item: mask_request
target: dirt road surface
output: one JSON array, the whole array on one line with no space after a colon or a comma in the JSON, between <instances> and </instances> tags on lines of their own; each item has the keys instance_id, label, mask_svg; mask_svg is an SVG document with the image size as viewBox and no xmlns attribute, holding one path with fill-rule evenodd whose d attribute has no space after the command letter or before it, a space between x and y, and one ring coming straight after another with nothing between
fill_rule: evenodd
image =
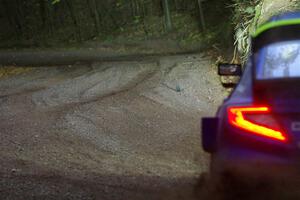
<instances>
[{"instance_id":1,"label":"dirt road surface","mask_svg":"<svg viewBox=\"0 0 300 200\"><path fill-rule=\"evenodd\" d=\"M0 199L132 199L198 199L195 189L200 176L208 170L208 155L202 151L200 136L200 117L215 114L217 107L226 96L226 92L220 84L210 58L197 54L156 58L152 61L112 62L95 63L87 66L74 65L62 67L36 68L26 73L0 79Z\"/></svg>"}]
</instances>

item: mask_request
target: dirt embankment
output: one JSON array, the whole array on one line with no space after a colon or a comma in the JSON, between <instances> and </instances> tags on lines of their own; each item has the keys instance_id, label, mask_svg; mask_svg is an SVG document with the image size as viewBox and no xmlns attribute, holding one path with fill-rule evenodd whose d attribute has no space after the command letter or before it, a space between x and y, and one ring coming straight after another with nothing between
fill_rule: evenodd
<instances>
[{"instance_id":1,"label":"dirt embankment","mask_svg":"<svg viewBox=\"0 0 300 200\"><path fill-rule=\"evenodd\" d=\"M80 66L41 68L35 68L25 73L14 76L10 76L0 80L0 125L1 129L0 140L0 199L143 199L195 199L194 187L200 175L207 171L208 157L201 148L199 120L201 116L212 115L227 93L221 86L215 71L211 66L211 59L200 54L163 57L149 61L113 62L96 63L86 66Z\"/></svg>"},{"instance_id":2,"label":"dirt embankment","mask_svg":"<svg viewBox=\"0 0 300 200\"><path fill-rule=\"evenodd\" d=\"M136 42L114 42L116 43L97 42L93 41L84 43L79 46L74 46L52 49L43 48L17 49L0 49L0 66L34 66L36 67L47 66L72 65L77 64L89 64L99 62L146 61L145 60L151 61L159 59L159 57L164 56L193 53L198 52L206 46L196 41L193 45L184 46L175 41L157 39L155 40L151 40Z\"/></svg>"}]
</instances>

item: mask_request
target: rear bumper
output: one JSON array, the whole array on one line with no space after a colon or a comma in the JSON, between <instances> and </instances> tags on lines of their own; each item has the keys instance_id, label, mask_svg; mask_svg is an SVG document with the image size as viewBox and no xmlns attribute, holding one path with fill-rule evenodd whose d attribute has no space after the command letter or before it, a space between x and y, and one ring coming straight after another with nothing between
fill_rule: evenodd
<instances>
[{"instance_id":1,"label":"rear bumper","mask_svg":"<svg viewBox=\"0 0 300 200\"><path fill-rule=\"evenodd\" d=\"M244 152L235 153L228 151L224 151L221 153L217 153L213 155L213 159L211 164L214 165L211 169L212 169L212 173L217 174L229 173L237 177L240 177L244 179L250 179L252 180L261 179L296 181L300 181L300 162L296 159L280 157L275 155L265 154L266 153L244 151Z\"/></svg>"},{"instance_id":2,"label":"rear bumper","mask_svg":"<svg viewBox=\"0 0 300 200\"><path fill-rule=\"evenodd\" d=\"M221 134L219 134L216 151L212 153L212 164L213 173L218 173L227 172L248 178L271 178L288 179L292 177L300 177L300 150L295 143L291 136L289 142L283 142L272 140L268 138L261 137L244 132L241 130L233 128L230 126L224 126Z\"/></svg>"}]
</instances>

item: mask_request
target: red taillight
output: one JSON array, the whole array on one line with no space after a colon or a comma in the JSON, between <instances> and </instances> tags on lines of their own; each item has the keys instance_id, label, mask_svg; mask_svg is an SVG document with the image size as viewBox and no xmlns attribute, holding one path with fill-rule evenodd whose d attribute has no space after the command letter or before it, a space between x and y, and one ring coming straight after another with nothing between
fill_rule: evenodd
<instances>
[{"instance_id":1,"label":"red taillight","mask_svg":"<svg viewBox=\"0 0 300 200\"><path fill-rule=\"evenodd\" d=\"M249 116L263 114L263 115L270 114L270 109L267 107L232 107L228 108L228 115L229 123L234 126L242 129L247 131L247 132L255 134L259 136L263 136L272 139L280 141L287 141L287 139L285 135L276 127L277 128L272 128L268 126L264 125L263 126L260 122L259 124L253 120L249 121L251 120L246 119L245 115Z\"/></svg>"}]
</instances>

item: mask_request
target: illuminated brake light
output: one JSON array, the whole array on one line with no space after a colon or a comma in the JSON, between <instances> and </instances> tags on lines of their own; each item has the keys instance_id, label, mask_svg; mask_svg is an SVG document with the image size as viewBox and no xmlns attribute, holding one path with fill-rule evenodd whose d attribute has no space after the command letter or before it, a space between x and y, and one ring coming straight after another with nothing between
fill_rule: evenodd
<instances>
[{"instance_id":1,"label":"illuminated brake light","mask_svg":"<svg viewBox=\"0 0 300 200\"><path fill-rule=\"evenodd\" d=\"M270 113L270 109L267 107L230 107L228 110L228 115L229 123L234 126L255 134L259 136L262 136L267 137L271 139L282 141L286 141L287 139L281 131L261 125L257 124L246 119L244 114L265 114Z\"/></svg>"}]
</instances>

